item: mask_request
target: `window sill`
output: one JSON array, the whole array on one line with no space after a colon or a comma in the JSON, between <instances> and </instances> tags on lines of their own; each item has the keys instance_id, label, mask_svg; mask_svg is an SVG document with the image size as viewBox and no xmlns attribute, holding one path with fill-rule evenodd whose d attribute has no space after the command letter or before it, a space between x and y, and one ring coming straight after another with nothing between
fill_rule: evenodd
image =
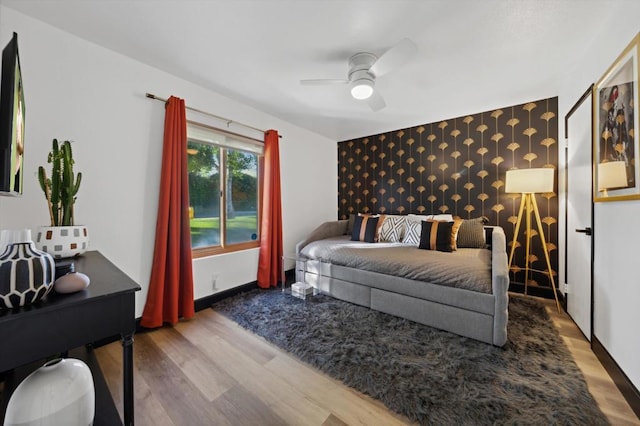
<instances>
[{"instance_id":1,"label":"window sill","mask_svg":"<svg viewBox=\"0 0 640 426\"><path fill-rule=\"evenodd\" d=\"M259 248L259 242L247 242L245 243L234 244L226 247L217 246L213 247L208 247L196 248L192 249L192 258L194 259L212 256L246 250L250 249Z\"/></svg>"}]
</instances>

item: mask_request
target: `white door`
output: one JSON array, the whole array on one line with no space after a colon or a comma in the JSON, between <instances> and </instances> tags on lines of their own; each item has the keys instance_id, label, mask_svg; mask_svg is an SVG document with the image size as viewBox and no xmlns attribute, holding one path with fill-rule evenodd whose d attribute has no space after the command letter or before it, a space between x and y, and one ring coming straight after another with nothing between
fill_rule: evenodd
<instances>
[{"instance_id":1,"label":"white door","mask_svg":"<svg viewBox=\"0 0 640 426\"><path fill-rule=\"evenodd\" d=\"M592 106L591 97L586 92L584 96L566 117L568 142L567 149L567 235L566 248L567 258L566 273L567 295L567 311L586 337L591 340L592 326L591 322L592 302L592 238L591 234L592 218L592 144L591 140L592 130Z\"/></svg>"}]
</instances>

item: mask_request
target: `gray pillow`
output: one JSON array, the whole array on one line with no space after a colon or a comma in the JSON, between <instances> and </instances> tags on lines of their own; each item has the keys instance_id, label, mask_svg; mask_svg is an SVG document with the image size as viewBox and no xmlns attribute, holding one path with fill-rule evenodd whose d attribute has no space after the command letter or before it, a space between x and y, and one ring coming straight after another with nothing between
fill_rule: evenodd
<instances>
[{"instance_id":1,"label":"gray pillow","mask_svg":"<svg viewBox=\"0 0 640 426\"><path fill-rule=\"evenodd\" d=\"M349 216L347 230L347 234L350 235L352 234L353 229L355 220L355 216L354 214L350 214Z\"/></svg>"},{"instance_id":2,"label":"gray pillow","mask_svg":"<svg viewBox=\"0 0 640 426\"><path fill-rule=\"evenodd\" d=\"M484 229L484 225L487 221L487 218L483 216L475 219L465 219L460 226L457 237L457 248L485 248L486 246Z\"/></svg>"}]
</instances>

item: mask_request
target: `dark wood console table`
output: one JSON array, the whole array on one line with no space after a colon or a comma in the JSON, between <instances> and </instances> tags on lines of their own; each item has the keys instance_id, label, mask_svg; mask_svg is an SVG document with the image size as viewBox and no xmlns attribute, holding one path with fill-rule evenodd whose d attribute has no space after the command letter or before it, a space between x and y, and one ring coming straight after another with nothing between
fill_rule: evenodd
<instances>
[{"instance_id":1,"label":"dark wood console table","mask_svg":"<svg viewBox=\"0 0 640 426\"><path fill-rule=\"evenodd\" d=\"M0 310L0 372L5 372L30 363L114 336L121 336L123 348L123 409L125 426L134 425L133 340L135 329L135 293L141 287L97 251L89 251L74 260L76 271L84 273L90 278L90 284L88 288L80 292L65 295L57 294L53 291L43 300L30 306L8 310ZM96 397L96 421L100 406ZM92 370L95 378L96 373L103 374Z\"/></svg>"}]
</instances>

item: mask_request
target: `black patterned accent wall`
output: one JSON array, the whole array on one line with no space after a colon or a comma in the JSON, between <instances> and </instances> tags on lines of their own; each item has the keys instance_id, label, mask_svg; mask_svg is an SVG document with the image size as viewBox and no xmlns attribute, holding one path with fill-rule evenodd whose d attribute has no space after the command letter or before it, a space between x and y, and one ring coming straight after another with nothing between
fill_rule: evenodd
<instances>
[{"instance_id":1,"label":"black patterned accent wall","mask_svg":"<svg viewBox=\"0 0 640 426\"><path fill-rule=\"evenodd\" d=\"M520 203L521 194L505 194L505 172L510 169L549 167L556 169L554 192L536 195L548 247L553 275L557 276L558 211L557 182L558 150L558 99L557 97L528 103L365 137L338 143L338 216L343 219L354 213L415 214L438 214L447 213L464 218L487 217L491 225L504 227L510 251ZM532 216L531 254L528 260L530 268L540 271L531 273L529 285L545 287L551 286L544 254L536 231L535 220ZM524 219L516 246L511 275L512 282L524 282L525 243Z\"/></svg>"}]
</instances>

